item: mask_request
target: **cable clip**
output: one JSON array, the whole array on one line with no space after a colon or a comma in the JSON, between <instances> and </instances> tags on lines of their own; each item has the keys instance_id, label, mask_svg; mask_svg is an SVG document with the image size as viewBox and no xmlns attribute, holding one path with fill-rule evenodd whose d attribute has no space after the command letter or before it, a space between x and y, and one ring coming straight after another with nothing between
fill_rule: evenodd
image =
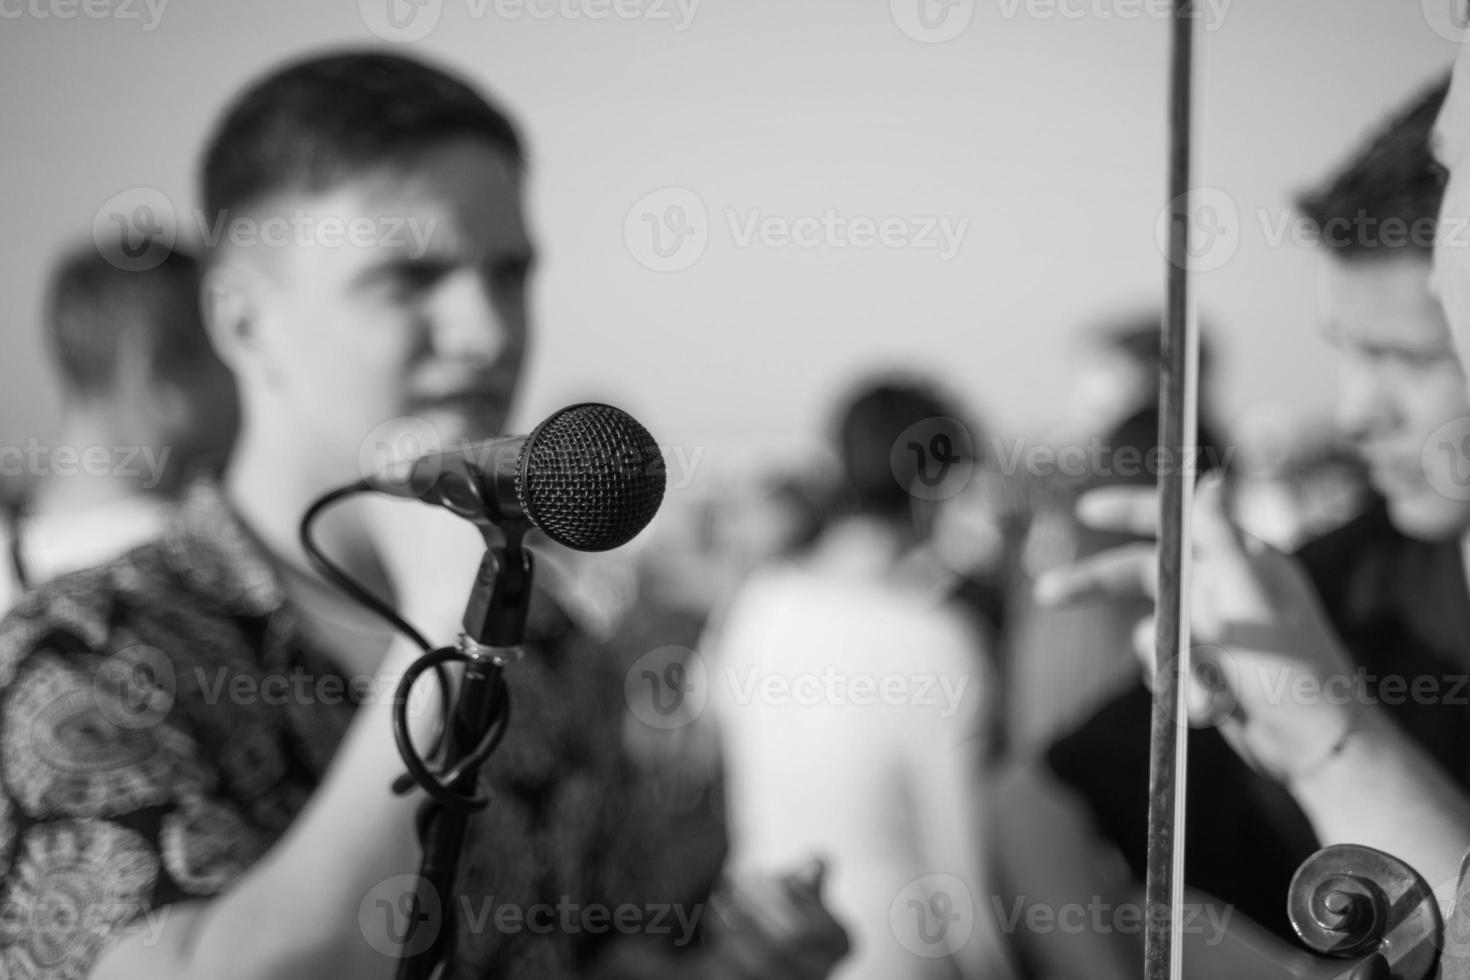
<instances>
[{"instance_id":1,"label":"cable clip","mask_svg":"<svg viewBox=\"0 0 1470 980\"><path fill-rule=\"evenodd\" d=\"M459 651L472 662L482 664L486 663L503 668L524 658L524 650L521 646L499 647L482 644L475 640L466 633L460 633L458 644Z\"/></svg>"}]
</instances>

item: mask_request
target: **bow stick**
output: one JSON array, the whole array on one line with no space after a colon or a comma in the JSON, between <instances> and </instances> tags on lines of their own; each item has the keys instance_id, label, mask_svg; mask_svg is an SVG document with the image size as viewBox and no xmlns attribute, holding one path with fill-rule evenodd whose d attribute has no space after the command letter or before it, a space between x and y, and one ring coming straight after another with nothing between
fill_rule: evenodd
<instances>
[{"instance_id":1,"label":"bow stick","mask_svg":"<svg viewBox=\"0 0 1470 980\"><path fill-rule=\"evenodd\" d=\"M1187 739L1180 736L1187 723L1186 690L1189 627L1187 598L1189 547L1189 517L1192 498L1197 405L1195 330L1189 272L1194 19L1193 0L1174 0L1172 11L1172 52L1170 65L1168 251L1166 310L1162 325L1159 444L1166 462L1159 475L1160 508L1154 690L1150 750L1148 837L1146 883L1145 980L1178 980L1182 975L1182 950L1178 938L1179 914L1177 904L1183 888L1184 818L1187 780Z\"/></svg>"}]
</instances>

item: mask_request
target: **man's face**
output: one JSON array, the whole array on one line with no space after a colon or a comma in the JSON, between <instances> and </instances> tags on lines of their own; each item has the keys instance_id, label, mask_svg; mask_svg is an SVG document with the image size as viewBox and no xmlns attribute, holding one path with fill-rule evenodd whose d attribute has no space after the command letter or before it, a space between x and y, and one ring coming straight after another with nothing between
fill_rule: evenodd
<instances>
[{"instance_id":1,"label":"man's face","mask_svg":"<svg viewBox=\"0 0 1470 980\"><path fill-rule=\"evenodd\" d=\"M1460 45L1449 92L1436 124L1433 142L1434 155L1448 173L1434 254L1434 288L1446 312L1453 340L1462 364L1470 364L1470 232L1465 225L1470 219L1470 42Z\"/></svg>"},{"instance_id":2,"label":"man's face","mask_svg":"<svg viewBox=\"0 0 1470 980\"><path fill-rule=\"evenodd\" d=\"M1387 499L1393 523L1404 533L1429 540L1458 535L1470 524L1470 502L1452 499L1434 488L1452 484L1454 460L1442 453L1423 454L1425 444L1442 424L1470 414L1464 374L1452 351L1444 314L1429 289L1432 265L1428 256L1402 250L1393 254L1327 260L1324 332L1339 354L1338 422L1367 462L1374 485ZM1426 467L1441 467L1447 472L1431 474Z\"/></svg>"},{"instance_id":3,"label":"man's face","mask_svg":"<svg viewBox=\"0 0 1470 980\"><path fill-rule=\"evenodd\" d=\"M292 243L281 247L255 246L263 256L259 311L259 363L250 384L267 387L255 400L271 399L279 408L265 412L310 444L335 472L362 458L364 439L387 421L410 416L429 420L442 447L502 433L521 369L527 338L527 282L534 255L523 217L520 169L508 154L481 140L469 138L441 143L392 166L358 176L317 195L296 195L275 203L262 213L294 215L360 232L330 237L319 224L314 232L292 232ZM386 455L413 453L414 446L393 446Z\"/></svg>"}]
</instances>

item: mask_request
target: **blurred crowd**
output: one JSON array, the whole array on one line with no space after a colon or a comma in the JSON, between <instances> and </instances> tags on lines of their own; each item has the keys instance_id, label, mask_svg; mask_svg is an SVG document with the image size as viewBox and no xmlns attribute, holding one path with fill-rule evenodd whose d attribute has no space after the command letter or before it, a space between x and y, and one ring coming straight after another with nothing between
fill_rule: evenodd
<instances>
[{"instance_id":1,"label":"blurred crowd","mask_svg":"<svg viewBox=\"0 0 1470 980\"><path fill-rule=\"evenodd\" d=\"M878 374L855 382L848 402L833 406L831 439L799 465L723 473L718 460L708 461L713 474L670 496L659 519L630 554L563 560L583 563L596 585L584 592L598 621L639 632L630 648L647 650L667 643L696 649L699 638L753 572L810 561L814 545L854 512L854 481L886 479L913 466L908 444L963 430L966 453L947 482L907 499L904 520L916 528L907 560L924 564L956 607L965 608L1006 696L996 699L1004 735L993 750L1030 745L1085 715L1087 702L1102 699L1136 672L1128 644L1084 643L1099 621L1093 612L1039 611L1030 599L1037 576L1115 543L1078 520L1075 503L1089 490L1108 485L1154 485L1161 457L1145 458L1157 444L1160 316L1145 312L1102 324L1080 336L1067 423L1018 438L992 434L960 399L932 376ZM1197 434L1196 474L1228 473L1233 516L1252 536L1287 552L1366 513L1380 499L1352 436L1328 418L1278 409L1269 419L1249 416L1226 428L1207 415ZM903 391L926 407L890 415L868 435L876 444L869 474L854 473L857 462L844 459L836 430L858 398ZM1065 647L1080 650L1076 662L1050 662L1049 657ZM1140 618L1123 608L1115 616L1121 629ZM1093 646L1113 647L1117 659L1096 656Z\"/></svg>"},{"instance_id":2,"label":"blurred crowd","mask_svg":"<svg viewBox=\"0 0 1470 980\"><path fill-rule=\"evenodd\" d=\"M1130 632L1151 603L1102 597L1045 609L1032 598L1038 576L1119 544L1120 535L1090 529L1075 514L1081 495L1105 485L1152 485L1172 457L1197 475L1226 474L1237 521L1265 541L1289 551L1383 505L1352 432L1308 416L1248 420L1228 431L1205 412L1191 454L1159 456L1160 318L1144 310L1093 326L1081 336L1066 421L1036 438L999 438L952 391L915 372L860 378L833 411L822 449L795 466L713 475L669 496L662 514L635 547L613 554L583 554L540 541L549 589L631 680L628 698L638 718L638 678L653 666L650 696L690 734L717 718L707 758L720 785L738 868L779 869L815 852L831 864L832 902L843 921L870 938L851 976L949 976L949 958L915 959L914 950L952 953L966 976L1002 976L1030 968L982 899L1002 886L978 878L988 866L987 789L1009 767L1026 763L1139 681ZM207 341L191 299L200 287L197 263L181 250L145 273L88 244L61 258L47 302L48 339L67 399L62 444L142 446L135 473L59 474L6 482L8 564L3 599L10 606L30 586L94 564L162 531L167 511L191 480L221 473L235 436L238 396ZM894 896L958 859L973 911L962 938L939 940L888 925ZM902 686L880 714L841 686L856 678ZM1201 405L1210 403L1215 338L1210 335L1200 357ZM738 693L742 670L757 685L784 678L786 694ZM804 701L794 691L804 677L814 684Z\"/></svg>"}]
</instances>

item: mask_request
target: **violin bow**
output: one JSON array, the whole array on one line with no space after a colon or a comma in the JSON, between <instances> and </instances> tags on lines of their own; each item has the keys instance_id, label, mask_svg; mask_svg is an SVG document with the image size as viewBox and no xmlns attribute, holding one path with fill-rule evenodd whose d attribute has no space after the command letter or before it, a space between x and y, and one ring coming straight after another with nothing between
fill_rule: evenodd
<instances>
[{"instance_id":1,"label":"violin bow","mask_svg":"<svg viewBox=\"0 0 1470 980\"><path fill-rule=\"evenodd\" d=\"M1187 707L1185 699L1189 665L1188 571L1197 410L1197 342L1189 267L1191 214L1194 0L1173 0L1168 132L1169 178L1166 311L1161 327L1159 444L1165 464L1159 474L1158 598L1156 612L1154 696L1151 726L1146 887L1145 980L1181 980L1182 968L1178 905L1183 889L1187 763Z\"/></svg>"}]
</instances>

